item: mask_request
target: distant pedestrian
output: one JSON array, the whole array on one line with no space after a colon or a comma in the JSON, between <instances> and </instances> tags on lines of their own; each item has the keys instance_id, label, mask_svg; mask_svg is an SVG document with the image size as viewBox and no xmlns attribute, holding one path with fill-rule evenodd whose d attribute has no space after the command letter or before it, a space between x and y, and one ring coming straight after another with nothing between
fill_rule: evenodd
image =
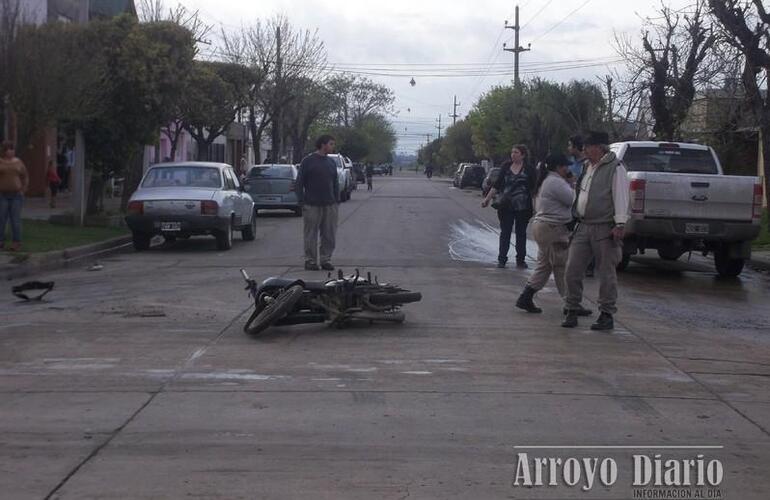
<instances>
[{"instance_id":1,"label":"distant pedestrian","mask_svg":"<svg viewBox=\"0 0 770 500\"><path fill-rule=\"evenodd\" d=\"M515 227L515 241L517 268L524 269L528 267L525 261L526 255L527 226L532 214L533 209L532 194L534 190L536 181L536 172L529 164L528 159L529 153L526 145L515 145L511 151L511 160L503 163L497 181L482 202L482 207L487 207L494 198L493 206L497 211L501 229L498 262L498 268L504 268L507 264L512 235Z\"/></svg>"},{"instance_id":2,"label":"distant pedestrian","mask_svg":"<svg viewBox=\"0 0 770 500\"><path fill-rule=\"evenodd\" d=\"M570 176L569 181L574 186L584 171L586 162L583 138L579 135L570 137L567 146L567 151L571 158L572 162L570 166ZM595 270L595 260L591 260L586 270L586 277L593 277Z\"/></svg>"},{"instance_id":3,"label":"distant pedestrian","mask_svg":"<svg viewBox=\"0 0 770 500\"><path fill-rule=\"evenodd\" d=\"M296 191L299 203L303 206L305 270L319 270L318 261L318 240L320 234L320 256L321 268L329 271L334 270L331 259L335 246L340 191L336 163L326 155L333 153L336 145L335 139L329 135L322 135L316 142L316 151L303 159L300 165L296 182Z\"/></svg>"},{"instance_id":4,"label":"distant pedestrian","mask_svg":"<svg viewBox=\"0 0 770 500\"><path fill-rule=\"evenodd\" d=\"M566 317L561 326L569 328L577 326L582 306L584 273L591 259L595 259L599 283L599 308L601 313L597 321L591 326L591 330L610 330L614 328L613 316L616 312L617 288L616 267L622 256L622 243L629 214L629 183L626 170L615 154L609 150L609 138L606 132L592 132L585 141L587 161L585 170L576 184L576 197L573 210L578 222L572 237L565 275L567 294L565 301Z\"/></svg>"},{"instance_id":5,"label":"distant pedestrian","mask_svg":"<svg viewBox=\"0 0 770 500\"><path fill-rule=\"evenodd\" d=\"M429 165L425 167L426 178L427 177L428 179L432 179L433 173L434 171L433 166Z\"/></svg>"},{"instance_id":6,"label":"distant pedestrian","mask_svg":"<svg viewBox=\"0 0 770 500\"><path fill-rule=\"evenodd\" d=\"M563 298L565 294L564 274L568 252L570 232L568 226L572 221L572 206L574 199L574 192L567 180L570 162L565 155L558 154L548 156L541 166L535 191L535 202L536 212L532 222L532 234L539 247L536 267L516 303L516 307L531 313L542 313L541 309L535 305L532 297L545 286L552 273L559 294Z\"/></svg>"},{"instance_id":7,"label":"distant pedestrian","mask_svg":"<svg viewBox=\"0 0 770 500\"><path fill-rule=\"evenodd\" d=\"M586 160L584 148L584 143L582 138L579 134L574 136L570 137L567 146L567 151L571 160L569 170L572 175L572 179L575 181L582 175L585 165Z\"/></svg>"},{"instance_id":8,"label":"distant pedestrian","mask_svg":"<svg viewBox=\"0 0 770 500\"><path fill-rule=\"evenodd\" d=\"M49 204L50 208L56 208L56 199L61 183L61 179L58 174L57 169L52 160L49 160L48 164L47 175L47 180L50 193L50 199Z\"/></svg>"},{"instance_id":9,"label":"distant pedestrian","mask_svg":"<svg viewBox=\"0 0 770 500\"><path fill-rule=\"evenodd\" d=\"M26 168L22 161L15 156L15 149L13 143L5 140L0 146L0 249L5 248L5 229L7 221L10 220L12 243L9 248L10 251L19 251L21 247L21 215L23 203L23 196L27 189L29 180Z\"/></svg>"},{"instance_id":10,"label":"distant pedestrian","mask_svg":"<svg viewBox=\"0 0 770 500\"><path fill-rule=\"evenodd\" d=\"M368 163L365 170L365 175L367 186L367 191L372 191L373 189L373 182L374 168L372 164Z\"/></svg>"}]
</instances>

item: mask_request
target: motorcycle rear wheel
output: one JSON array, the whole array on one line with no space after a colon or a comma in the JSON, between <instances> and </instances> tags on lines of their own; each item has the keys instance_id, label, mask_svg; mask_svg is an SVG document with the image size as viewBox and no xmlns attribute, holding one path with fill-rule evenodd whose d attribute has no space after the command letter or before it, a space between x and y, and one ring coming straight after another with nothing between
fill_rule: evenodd
<instances>
[{"instance_id":1,"label":"motorcycle rear wheel","mask_svg":"<svg viewBox=\"0 0 770 500\"><path fill-rule=\"evenodd\" d=\"M244 327L244 331L251 335L257 335L288 314L301 297L304 290L301 285L294 285L280 293L274 300L260 309L256 308Z\"/></svg>"}]
</instances>

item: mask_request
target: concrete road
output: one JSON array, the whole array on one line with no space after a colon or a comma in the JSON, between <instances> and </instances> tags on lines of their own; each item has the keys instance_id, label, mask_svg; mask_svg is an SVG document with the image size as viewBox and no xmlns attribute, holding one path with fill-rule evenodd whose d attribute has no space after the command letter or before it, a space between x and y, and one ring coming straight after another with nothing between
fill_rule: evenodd
<instances>
[{"instance_id":1,"label":"concrete road","mask_svg":"<svg viewBox=\"0 0 770 500\"><path fill-rule=\"evenodd\" d=\"M103 271L72 270L40 277L56 280L56 289L43 304L16 303L7 292L0 301L0 495L8 499L203 498L253 498L376 499L423 498L610 499L632 498L632 454L721 462L725 477L719 486L695 491L736 500L767 499L770 488L770 283L766 276L747 271L739 280L719 280L706 261L666 263L648 257L633 262L621 279L621 303L615 333L591 333L587 319L575 331L559 328L561 304L552 286L536 297L545 312L538 316L517 311L512 306L529 272L495 268L495 213L480 208L480 195L419 177L391 178L375 177L375 192L357 191L341 209L336 265L352 271L356 266L424 294L423 303L408 305L405 325L329 329L317 325L277 328L253 339L240 331L249 305L237 270L243 266L254 276L324 277L301 269L301 219L286 215L263 215L255 243L237 241L233 251L217 253L213 239L193 239L140 254L127 253L105 260ZM512 484L523 469L519 452L530 458L614 458L619 472L614 486L595 483L589 492L565 485L563 470L555 474L558 486L525 488ZM588 299L596 298L596 283L588 281ZM530 446L587 447L579 449L534 449Z\"/></svg>"}]
</instances>

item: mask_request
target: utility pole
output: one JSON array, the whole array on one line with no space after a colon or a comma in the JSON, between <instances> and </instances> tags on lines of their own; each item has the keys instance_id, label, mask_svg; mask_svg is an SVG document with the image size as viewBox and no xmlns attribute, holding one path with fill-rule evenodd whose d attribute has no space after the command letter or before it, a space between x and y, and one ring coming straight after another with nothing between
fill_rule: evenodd
<instances>
[{"instance_id":1,"label":"utility pole","mask_svg":"<svg viewBox=\"0 0 770 500\"><path fill-rule=\"evenodd\" d=\"M457 97L455 94L454 99L453 109L453 113L454 114L450 115L453 119L453 127L456 123L456 119L460 116L457 113L457 109L461 104L457 101Z\"/></svg>"},{"instance_id":2,"label":"utility pole","mask_svg":"<svg viewBox=\"0 0 770 500\"><path fill-rule=\"evenodd\" d=\"M272 147L271 160L277 164L282 153L281 136L282 114L282 109L275 109L272 124L272 132L271 137ZM276 26L276 57L275 72L276 84L279 88L282 84L282 49L281 26ZM275 101L272 106L276 106ZM275 92L279 92L277 89Z\"/></svg>"},{"instance_id":3,"label":"utility pole","mask_svg":"<svg viewBox=\"0 0 770 500\"><path fill-rule=\"evenodd\" d=\"M438 139L441 139L441 131L443 127L442 128L441 121L441 115L439 115L438 120L438 124L436 127L438 130Z\"/></svg>"},{"instance_id":4,"label":"utility pole","mask_svg":"<svg viewBox=\"0 0 770 500\"><path fill-rule=\"evenodd\" d=\"M511 49L506 47L506 44L503 45L503 50L505 51L514 53L514 84L516 88L520 88L519 66L520 53L532 50L531 49L531 44L526 48L521 47L519 37L520 32L519 17L519 7L518 4L515 8L515 24L512 26L508 25L508 20L505 21L505 29L514 29L514 48Z\"/></svg>"}]
</instances>

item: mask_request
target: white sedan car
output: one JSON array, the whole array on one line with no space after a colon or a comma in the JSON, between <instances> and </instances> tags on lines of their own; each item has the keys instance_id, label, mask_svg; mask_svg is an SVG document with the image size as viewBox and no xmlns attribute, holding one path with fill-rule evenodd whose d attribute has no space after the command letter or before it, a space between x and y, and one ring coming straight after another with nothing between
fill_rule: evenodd
<instances>
[{"instance_id":1,"label":"white sedan car","mask_svg":"<svg viewBox=\"0 0 770 500\"><path fill-rule=\"evenodd\" d=\"M216 237L218 250L228 250L232 247L234 231L240 230L243 240L250 241L255 239L256 229L256 214L254 202L249 194L245 192L231 166L226 164L199 162L157 164L150 167L144 176L137 191L131 196L128 206L126 221L132 232L134 248L139 251L148 249L153 235L162 235L169 241L194 235L210 234Z\"/></svg>"}]
</instances>

